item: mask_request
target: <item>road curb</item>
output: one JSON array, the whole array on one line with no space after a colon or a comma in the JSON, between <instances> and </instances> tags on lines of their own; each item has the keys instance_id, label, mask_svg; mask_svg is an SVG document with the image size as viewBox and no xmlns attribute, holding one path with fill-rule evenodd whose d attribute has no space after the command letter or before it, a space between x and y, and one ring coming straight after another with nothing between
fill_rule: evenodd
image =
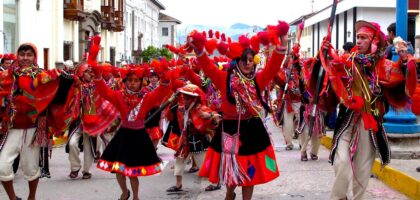
<instances>
[{"instance_id":1,"label":"road curb","mask_svg":"<svg viewBox=\"0 0 420 200\"><path fill-rule=\"evenodd\" d=\"M372 168L372 173L376 176L383 182L390 187L402 193L415 200L420 200L420 181L398 170L388 166L383 167L382 169L380 161L376 159ZM321 140L321 144L327 148L331 150L332 146L332 137L324 136Z\"/></svg>"}]
</instances>

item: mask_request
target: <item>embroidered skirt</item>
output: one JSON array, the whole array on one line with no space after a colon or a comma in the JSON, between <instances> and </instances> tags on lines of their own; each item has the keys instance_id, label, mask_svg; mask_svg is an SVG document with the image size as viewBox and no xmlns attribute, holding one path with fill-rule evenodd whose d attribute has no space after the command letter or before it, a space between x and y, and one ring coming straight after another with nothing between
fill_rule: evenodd
<instances>
[{"instance_id":1,"label":"embroidered skirt","mask_svg":"<svg viewBox=\"0 0 420 200\"><path fill-rule=\"evenodd\" d=\"M145 129L135 130L121 127L105 149L97 165L98 168L106 171L120 173L126 176L134 177L139 176L147 176L162 172L160 167L161 161L157 154L150 138Z\"/></svg>"},{"instance_id":2,"label":"embroidered skirt","mask_svg":"<svg viewBox=\"0 0 420 200\"><path fill-rule=\"evenodd\" d=\"M238 121L236 120L223 120L223 125L220 126L212 140L199 174L200 176L207 177L211 183L218 183L223 179L222 183L229 185L250 186L268 182L279 176L275 154L270 138L262 122L258 117L246 120L241 120L239 133L239 147L237 153L227 160L225 158L226 156L222 147L226 141L222 141L222 132L233 136L237 133ZM234 177L233 177L230 172L226 173L222 172L230 167L225 163L232 161L233 159L237 167L233 167L235 172L242 171L245 177L240 181L233 181L229 179L239 179Z\"/></svg>"}]
</instances>

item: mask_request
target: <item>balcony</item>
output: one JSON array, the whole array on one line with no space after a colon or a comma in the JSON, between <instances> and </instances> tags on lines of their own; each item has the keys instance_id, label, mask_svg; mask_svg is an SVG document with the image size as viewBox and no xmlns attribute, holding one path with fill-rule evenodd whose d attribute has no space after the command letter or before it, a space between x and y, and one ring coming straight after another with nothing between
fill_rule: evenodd
<instances>
[{"instance_id":1,"label":"balcony","mask_svg":"<svg viewBox=\"0 0 420 200\"><path fill-rule=\"evenodd\" d=\"M114 17L115 12L113 6L101 6L102 16L103 17L102 28L110 30L112 30L116 28L116 25L114 19L115 15Z\"/></svg>"},{"instance_id":2,"label":"balcony","mask_svg":"<svg viewBox=\"0 0 420 200\"><path fill-rule=\"evenodd\" d=\"M124 31L125 26L124 28L123 17L123 12L121 11L115 11L115 19L114 17L116 28L115 26L114 31L119 32Z\"/></svg>"},{"instance_id":3,"label":"balcony","mask_svg":"<svg viewBox=\"0 0 420 200\"><path fill-rule=\"evenodd\" d=\"M142 53L142 50L132 50L132 56L135 57L140 57Z\"/></svg>"},{"instance_id":4,"label":"balcony","mask_svg":"<svg viewBox=\"0 0 420 200\"><path fill-rule=\"evenodd\" d=\"M83 0L64 0L64 18L69 20L78 21L83 21L86 16L86 14L84 12L84 4Z\"/></svg>"}]
</instances>

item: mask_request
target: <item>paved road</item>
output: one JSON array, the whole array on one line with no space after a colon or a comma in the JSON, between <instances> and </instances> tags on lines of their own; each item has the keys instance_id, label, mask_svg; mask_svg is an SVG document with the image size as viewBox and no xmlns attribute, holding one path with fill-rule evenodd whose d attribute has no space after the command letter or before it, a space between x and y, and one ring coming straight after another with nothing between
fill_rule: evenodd
<instances>
[{"instance_id":1,"label":"paved road","mask_svg":"<svg viewBox=\"0 0 420 200\"><path fill-rule=\"evenodd\" d=\"M270 199L317 200L324 200L328 199L334 175L332 166L327 162L329 151L322 146L320 152L320 160L303 163L300 160L300 153L297 149L292 151L284 151L284 141L281 135L281 130L277 128L270 122L268 127L273 134L273 140L277 151L276 155L281 173L280 177L269 183L262 185L256 186L254 194L254 199L262 199L266 200ZM120 190L113 174L107 173L97 169L94 165L92 168L93 177L89 180L70 180L67 176L69 172L69 168L68 155L64 153L64 148L54 148L52 157L51 164L52 179L42 179L39 186L37 198L41 200L99 200L118 199L120 194ZM161 157L164 161L163 165L164 169L162 173L154 176L140 178L140 198L145 200L186 199L213 200L224 199L224 189L212 192L205 192L204 188L208 185L208 181L197 178L196 174L190 174L186 173L184 177L184 188L186 192L172 195L165 193L166 189L173 185L175 181L171 167L173 164L172 151L163 147L159 147L158 152ZM372 200L382 200L386 199L405 200L409 198L391 189L375 178L371 178L367 191L365 195L365 199ZM15 180L15 188L19 196L23 197L28 194L28 190L26 182L19 171ZM0 187L0 199L8 199L3 189ZM240 191L237 189L237 199L241 199ZM185 169L188 170L189 166Z\"/></svg>"}]
</instances>

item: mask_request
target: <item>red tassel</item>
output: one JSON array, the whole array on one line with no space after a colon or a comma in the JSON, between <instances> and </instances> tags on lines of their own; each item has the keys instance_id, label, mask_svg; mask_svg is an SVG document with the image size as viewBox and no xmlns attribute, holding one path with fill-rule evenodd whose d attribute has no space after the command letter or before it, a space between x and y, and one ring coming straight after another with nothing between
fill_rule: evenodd
<instances>
[{"instance_id":1,"label":"red tassel","mask_svg":"<svg viewBox=\"0 0 420 200\"><path fill-rule=\"evenodd\" d=\"M253 35L255 36L252 36L250 41L251 45L251 47L255 52L259 52L260 48L260 43L259 39L257 35Z\"/></svg>"},{"instance_id":2,"label":"red tassel","mask_svg":"<svg viewBox=\"0 0 420 200\"><path fill-rule=\"evenodd\" d=\"M178 59L176 65L183 65L184 64L182 59Z\"/></svg>"},{"instance_id":3,"label":"red tassel","mask_svg":"<svg viewBox=\"0 0 420 200\"><path fill-rule=\"evenodd\" d=\"M229 47L228 44L224 43L225 42L220 42L217 47L218 52L223 55L226 55Z\"/></svg>"},{"instance_id":4,"label":"red tassel","mask_svg":"<svg viewBox=\"0 0 420 200\"><path fill-rule=\"evenodd\" d=\"M222 33L221 36L221 40L224 42L226 42L226 37L225 33Z\"/></svg>"},{"instance_id":5,"label":"red tassel","mask_svg":"<svg viewBox=\"0 0 420 200\"><path fill-rule=\"evenodd\" d=\"M249 48L249 47L251 43L250 39L246 36L245 35L241 35L240 37L239 35L238 41L240 45L241 45L243 49L245 49Z\"/></svg>"},{"instance_id":6,"label":"red tassel","mask_svg":"<svg viewBox=\"0 0 420 200\"><path fill-rule=\"evenodd\" d=\"M377 122L374 117L370 114L366 113L362 113L362 119L364 123L364 126L365 130L369 130L370 129L375 132L379 131L378 130L378 126Z\"/></svg>"},{"instance_id":7,"label":"red tassel","mask_svg":"<svg viewBox=\"0 0 420 200\"><path fill-rule=\"evenodd\" d=\"M208 32L208 36L209 38L213 38L214 34L213 35L213 31L211 28Z\"/></svg>"},{"instance_id":8,"label":"red tassel","mask_svg":"<svg viewBox=\"0 0 420 200\"><path fill-rule=\"evenodd\" d=\"M215 34L216 39L220 39L220 32L218 31L216 31Z\"/></svg>"},{"instance_id":9,"label":"red tassel","mask_svg":"<svg viewBox=\"0 0 420 200\"><path fill-rule=\"evenodd\" d=\"M176 65L176 60L173 58L172 58L169 64L170 67L175 67Z\"/></svg>"},{"instance_id":10,"label":"red tassel","mask_svg":"<svg viewBox=\"0 0 420 200\"><path fill-rule=\"evenodd\" d=\"M214 51L217 47L218 46L217 41L216 39L209 39L211 40L207 40L205 47L207 52L210 54L213 54Z\"/></svg>"}]
</instances>

